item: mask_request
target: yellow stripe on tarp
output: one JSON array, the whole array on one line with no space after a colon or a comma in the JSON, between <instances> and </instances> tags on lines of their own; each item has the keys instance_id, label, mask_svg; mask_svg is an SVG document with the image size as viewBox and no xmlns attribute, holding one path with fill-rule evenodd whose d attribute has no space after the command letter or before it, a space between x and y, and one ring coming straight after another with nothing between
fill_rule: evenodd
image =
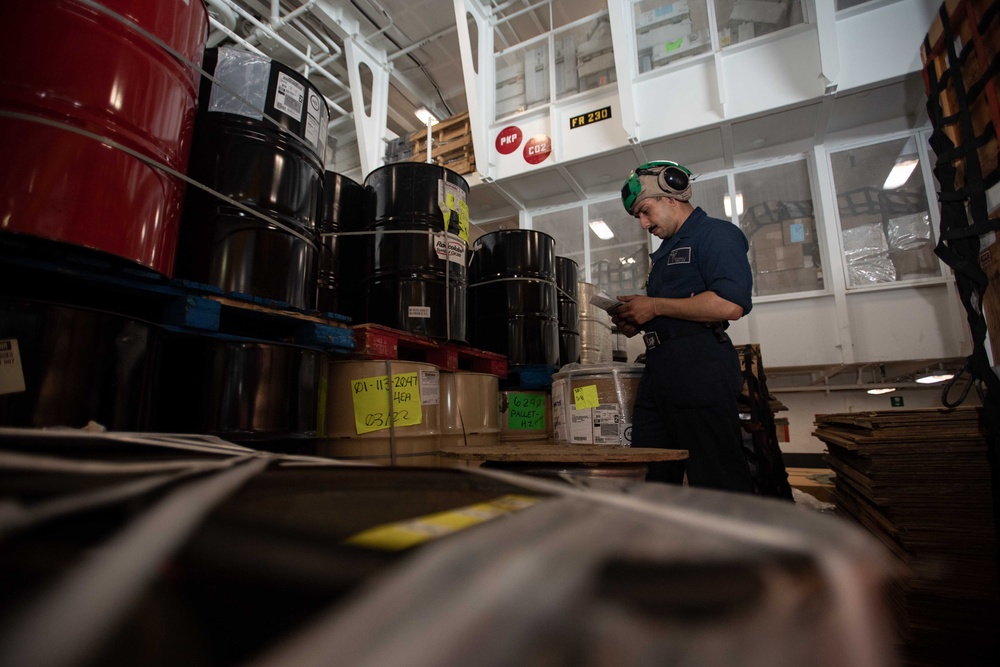
<instances>
[{"instance_id":1,"label":"yellow stripe on tarp","mask_svg":"<svg viewBox=\"0 0 1000 667\"><path fill-rule=\"evenodd\" d=\"M487 502L479 503L447 511L374 527L361 532L345 540L344 544L379 550L403 550L493 519L525 509L539 502L542 498L515 494L508 494Z\"/></svg>"}]
</instances>

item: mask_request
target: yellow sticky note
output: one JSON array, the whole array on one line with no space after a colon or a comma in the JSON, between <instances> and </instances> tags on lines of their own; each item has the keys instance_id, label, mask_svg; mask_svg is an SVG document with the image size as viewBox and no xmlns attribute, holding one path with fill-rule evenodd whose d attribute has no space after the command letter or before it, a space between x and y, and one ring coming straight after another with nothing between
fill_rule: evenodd
<instances>
[{"instance_id":1,"label":"yellow sticky note","mask_svg":"<svg viewBox=\"0 0 1000 667\"><path fill-rule=\"evenodd\" d=\"M596 385L589 385L581 387L574 388L573 392L574 396L575 409L580 410L599 407L600 403Z\"/></svg>"},{"instance_id":2,"label":"yellow sticky note","mask_svg":"<svg viewBox=\"0 0 1000 667\"><path fill-rule=\"evenodd\" d=\"M455 210L455 197L453 193L446 193L446 207L450 210Z\"/></svg>"},{"instance_id":3,"label":"yellow sticky note","mask_svg":"<svg viewBox=\"0 0 1000 667\"><path fill-rule=\"evenodd\" d=\"M467 244L470 240L469 227L469 211L467 203L463 200L459 200L458 204L459 208L459 235Z\"/></svg>"},{"instance_id":4,"label":"yellow sticky note","mask_svg":"<svg viewBox=\"0 0 1000 667\"><path fill-rule=\"evenodd\" d=\"M352 392L356 429L358 435L390 428L390 423L397 427L422 424L422 412L419 383L416 372L389 376L380 376L357 379L352 381ZM390 417L390 390L392 397L392 414Z\"/></svg>"}]
</instances>

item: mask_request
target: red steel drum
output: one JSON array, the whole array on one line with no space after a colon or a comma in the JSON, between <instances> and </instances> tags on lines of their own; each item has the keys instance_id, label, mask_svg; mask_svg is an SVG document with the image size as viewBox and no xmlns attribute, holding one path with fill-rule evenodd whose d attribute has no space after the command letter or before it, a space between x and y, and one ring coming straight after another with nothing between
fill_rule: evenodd
<instances>
[{"instance_id":1,"label":"red steel drum","mask_svg":"<svg viewBox=\"0 0 1000 667\"><path fill-rule=\"evenodd\" d=\"M0 26L0 111L68 124L109 139L186 174L197 100L199 73L130 26L78 0L41 0L8 3ZM87 247L122 257L170 276L173 270L185 183L120 150L62 128L0 114L0 229ZM194 63L201 63L209 18L203 0L100 0L100 5L138 25Z\"/></svg>"}]
</instances>

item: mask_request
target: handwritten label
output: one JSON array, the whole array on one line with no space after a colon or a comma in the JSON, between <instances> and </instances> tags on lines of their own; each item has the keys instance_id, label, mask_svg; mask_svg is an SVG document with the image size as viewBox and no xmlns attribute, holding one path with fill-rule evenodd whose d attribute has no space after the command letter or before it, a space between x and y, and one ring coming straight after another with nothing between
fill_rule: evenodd
<instances>
[{"instance_id":1,"label":"handwritten label","mask_svg":"<svg viewBox=\"0 0 1000 667\"><path fill-rule=\"evenodd\" d=\"M389 428L391 424L397 427L422 424L421 400L417 372L411 372L390 376L380 376L357 379L352 381L352 392L355 417L356 430L359 435ZM390 391L392 396L392 412L391 416L389 401Z\"/></svg>"},{"instance_id":2,"label":"handwritten label","mask_svg":"<svg viewBox=\"0 0 1000 667\"><path fill-rule=\"evenodd\" d=\"M586 385L588 386L578 387L573 389L573 394L575 406L577 410L596 408L600 405L600 402L596 385Z\"/></svg>"},{"instance_id":3,"label":"handwritten label","mask_svg":"<svg viewBox=\"0 0 1000 667\"><path fill-rule=\"evenodd\" d=\"M508 417L507 424L509 430L544 430L546 426L545 421L545 396L541 394L517 393L511 392L508 397Z\"/></svg>"}]
</instances>

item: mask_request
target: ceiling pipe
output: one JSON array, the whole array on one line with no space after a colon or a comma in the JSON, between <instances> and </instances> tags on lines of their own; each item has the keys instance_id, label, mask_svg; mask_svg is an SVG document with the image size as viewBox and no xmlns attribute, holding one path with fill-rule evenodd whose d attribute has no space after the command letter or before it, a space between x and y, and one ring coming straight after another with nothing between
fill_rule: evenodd
<instances>
[{"instance_id":1,"label":"ceiling pipe","mask_svg":"<svg viewBox=\"0 0 1000 667\"><path fill-rule=\"evenodd\" d=\"M337 85L344 85L340 81L324 68L317 66L316 62L265 24L231 0L219 0L224 2L241 16L269 37L273 39L290 51L303 62L314 68L316 72ZM352 113L344 109L326 97L327 103L335 110L345 116L353 117Z\"/></svg>"},{"instance_id":2,"label":"ceiling pipe","mask_svg":"<svg viewBox=\"0 0 1000 667\"><path fill-rule=\"evenodd\" d=\"M210 16L209 19L210 24L220 33L234 40L248 50L263 56L268 57L261 50L231 30L214 18Z\"/></svg>"}]
</instances>

